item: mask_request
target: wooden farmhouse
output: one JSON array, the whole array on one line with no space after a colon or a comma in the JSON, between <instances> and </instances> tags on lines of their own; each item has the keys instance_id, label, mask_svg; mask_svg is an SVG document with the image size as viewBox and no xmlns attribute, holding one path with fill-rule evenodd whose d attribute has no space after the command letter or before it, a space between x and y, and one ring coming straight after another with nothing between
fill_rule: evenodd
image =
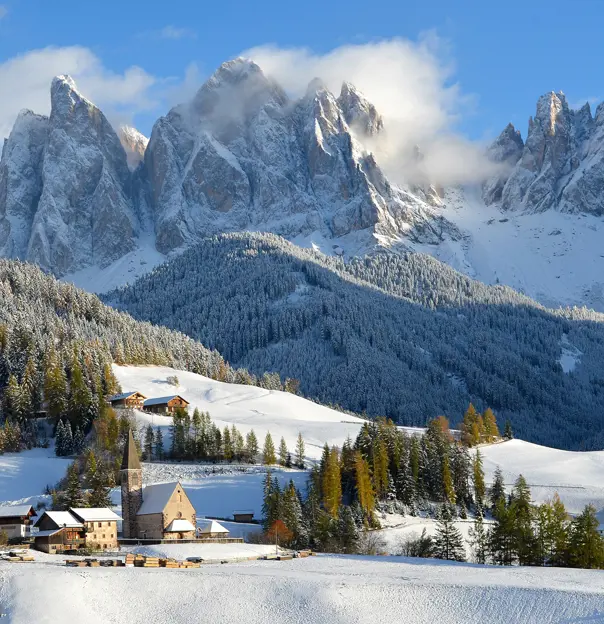
<instances>
[{"instance_id":1,"label":"wooden farmhouse","mask_svg":"<svg viewBox=\"0 0 604 624\"><path fill-rule=\"evenodd\" d=\"M126 409L128 408L133 409L143 409L143 405L146 397L137 391L123 393L110 397L108 401L112 407Z\"/></svg>"},{"instance_id":2,"label":"wooden farmhouse","mask_svg":"<svg viewBox=\"0 0 604 624\"><path fill-rule=\"evenodd\" d=\"M155 540L195 539L196 527L196 512L181 484L177 482L164 483L142 486L142 469L131 430L125 446L120 474L121 485L123 525L123 538L128 539Z\"/></svg>"},{"instance_id":3,"label":"wooden farmhouse","mask_svg":"<svg viewBox=\"0 0 604 624\"><path fill-rule=\"evenodd\" d=\"M117 521L121 519L117 514L106 508L84 508L65 511L47 511L42 514L36 523L37 532L33 533L35 547L39 550L53 554L83 548L90 548L94 550L114 550L118 548L117 531Z\"/></svg>"},{"instance_id":4,"label":"wooden farmhouse","mask_svg":"<svg viewBox=\"0 0 604 624\"><path fill-rule=\"evenodd\" d=\"M169 396L156 398L146 399L143 405L144 410L156 413L173 413L176 409L181 408L185 409L190 405L187 401L178 395Z\"/></svg>"},{"instance_id":5,"label":"wooden farmhouse","mask_svg":"<svg viewBox=\"0 0 604 624\"><path fill-rule=\"evenodd\" d=\"M8 539L15 539L22 538L27 536L33 523L33 519L36 515L34 508L30 505L18 505L14 506L6 506L0 507L0 530L6 533Z\"/></svg>"}]
</instances>

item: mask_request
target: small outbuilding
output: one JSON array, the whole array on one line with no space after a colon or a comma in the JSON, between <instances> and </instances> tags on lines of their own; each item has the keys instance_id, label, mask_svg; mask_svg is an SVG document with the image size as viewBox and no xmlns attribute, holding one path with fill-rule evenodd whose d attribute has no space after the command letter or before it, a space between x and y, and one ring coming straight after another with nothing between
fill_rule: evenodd
<instances>
[{"instance_id":1,"label":"small outbuilding","mask_svg":"<svg viewBox=\"0 0 604 624\"><path fill-rule=\"evenodd\" d=\"M146 399L143 405L143 410L155 413L166 413L170 414L175 412L179 408L185 409L189 406L189 402L177 394L169 396Z\"/></svg>"},{"instance_id":2,"label":"small outbuilding","mask_svg":"<svg viewBox=\"0 0 604 624\"><path fill-rule=\"evenodd\" d=\"M143 405L146 398L143 394L137 391L131 391L112 396L108 398L108 401L111 406L115 408L128 409L143 409Z\"/></svg>"},{"instance_id":3,"label":"small outbuilding","mask_svg":"<svg viewBox=\"0 0 604 624\"><path fill-rule=\"evenodd\" d=\"M228 537L230 532L224 526L214 519L198 519L197 537L201 539Z\"/></svg>"},{"instance_id":4,"label":"small outbuilding","mask_svg":"<svg viewBox=\"0 0 604 624\"><path fill-rule=\"evenodd\" d=\"M0 530L6 533L8 539L16 539L26 537L34 521L33 518L37 515L32 505L15 505L13 506L4 506L0 507Z\"/></svg>"}]
</instances>

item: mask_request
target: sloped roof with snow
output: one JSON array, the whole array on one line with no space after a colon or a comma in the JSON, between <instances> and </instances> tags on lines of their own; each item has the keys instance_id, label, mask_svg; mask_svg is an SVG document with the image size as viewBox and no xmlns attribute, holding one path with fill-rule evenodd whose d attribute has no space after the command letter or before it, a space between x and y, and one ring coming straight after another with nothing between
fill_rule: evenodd
<instances>
[{"instance_id":1,"label":"sloped roof with snow","mask_svg":"<svg viewBox=\"0 0 604 624\"><path fill-rule=\"evenodd\" d=\"M179 482L168 482L149 485L145 486L142 493L143 501L137 515L142 515L162 513L165 507L177 486L181 486Z\"/></svg>"},{"instance_id":2,"label":"sloped roof with snow","mask_svg":"<svg viewBox=\"0 0 604 624\"><path fill-rule=\"evenodd\" d=\"M6 518L7 517L24 517L28 515L33 508L31 505L16 505L12 506L4 506L0 507L0 517Z\"/></svg>"},{"instance_id":3,"label":"sloped roof with snow","mask_svg":"<svg viewBox=\"0 0 604 624\"><path fill-rule=\"evenodd\" d=\"M63 527L64 526L72 528L83 528L83 524L76 519L69 511L46 511L40 517L36 523L36 525L40 523L41 518L46 515L59 527Z\"/></svg>"},{"instance_id":4,"label":"sloped roof with snow","mask_svg":"<svg viewBox=\"0 0 604 624\"><path fill-rule=\"evenodd\" d=\"M55 534L60 532L63 528L62 526L61 528L36 532L36 533L31 534L35 537L47 537Z\"/></svg>"},{"instance_id":5,"label":"sloped roof with snow","mask_svg":"<svg viewBox=\"0 0 604 624\"><path fill-rule=\"evenodd\" d=\"M209 519L198 519L197 522L200 534L229 533L229 530L215 520Z\"/></svg>"},{"instance_id":6,"label":"sloped roof with snow","mask_svg":"<svg viewBox=\"0 0 604 624\"><path fill-rule=\"evenodd\" d=\"M123 400L132 396L136 394L140 394L144 399L145 397L140 392L136 391L130 391L132 392L127 392L119 394L109 397L108 401L112 402L120 400Z\"/></svg>"},{"instance_id":7,"label":"sloped roof with snow","mask_svg":"<svg viewBox=\"0 0 604 624\"><path fill-rule=\"evenodd\" d=\"M71 508L70 511L74 516L84 522L101 521L117 521L123 519L108 508Z\"/></svg>"},{"instance_id":8,"label":"sloped roof with snow","mask_svg":"<svg viewBox=\"0 0 604 624\"><path fill-rule=\"evenodd\" d=\"M195 527L187 519L175 519L163 530L166 532L181 532L194 531Z\"/></svg>"},{"instance_id":9,"label":"sloped roof with snow","mask_svg":"<svg viewBox=\"0 0 604 624\"><path fill-rule=\"evenodd\" d=\"M143 405L146 407L147 406L162 404L166 404L173 399L178 398L188 404L188 403L184 398L179 395L172 395L168 396L155 398L152 398L145 400Z\"/></svg>"}]
</instances>

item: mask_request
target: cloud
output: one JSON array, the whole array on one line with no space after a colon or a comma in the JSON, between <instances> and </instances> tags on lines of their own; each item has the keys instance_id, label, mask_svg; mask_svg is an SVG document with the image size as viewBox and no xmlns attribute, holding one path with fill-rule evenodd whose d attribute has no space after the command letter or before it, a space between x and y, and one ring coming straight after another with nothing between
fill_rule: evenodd
<instances>
[{"instance_id":1,"label":"cloud","mask_svg":"<svg viewBox=\"0 0 604 624\"><path fill-rule=\"evenodd\" d=\"M182 28L176 27L172 25L167 25L159 31L159 37L163 39L172 39L176 40L186 38L195 38L195 32L187 28Z\"/></svg>"},{"instance_id":2,"label":"cloud","mask_svg":"<svg viewBox=\"0 0 604 624\"><path fill-rule=\"evenodd\" d=\"M441 185L476 182L493 173L493 166L484 159L484 146L466 140L454 130L460 117L473 113L476 105L475 97L463 92L460 85L454 81L454 66L451 51L445 42L432 33L427 33L416 42L403 39L395 39L339 47L325 54L316 54L306 49L283 49L273 46L262 46L247 50L242 55L255 60L263 71L275 79L292 95L302 95L312 78L319 77L333 93L338 94L343 80L352 83L374 104L384 119L384 132L375 140L365 141L366 147L375 153L378 161L388 175L398 182L414 182L428 180ZM419 163L413 154L417 144L424 156Z\"/></svg>"},{"instance_id":3,"label":"cloud","mask_svg":"<svg viewBox=\"0 0 604 624\"><path fill-rule=\"evenodd\" d=\"M14 57L0 64L0 85L12 87L4 89L0 101L0 137L7 136L19 111L25 107L43 115L50 113L50 85L53 77L60 74L69 74L74 78L82 94L100 107L110 119L124 121L132 118L137 112L154 109L160 104L152 94L152 88L157 80L138 66L131 66L122 73L116 73L109 70L104 66L98 57L85 47L72 46L70 47L51 47L30 51L22 55Z\"/></svg>"}]
</instances>

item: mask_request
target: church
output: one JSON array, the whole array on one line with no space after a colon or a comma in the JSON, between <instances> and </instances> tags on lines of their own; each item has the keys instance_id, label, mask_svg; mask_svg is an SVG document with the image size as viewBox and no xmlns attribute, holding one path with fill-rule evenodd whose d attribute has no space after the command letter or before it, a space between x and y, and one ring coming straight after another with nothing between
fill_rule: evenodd
<instances>
[{"instance_id":1,"label":"church","mask_svg":"<svg viewBox=\"0 0 604 624\"><path fill-rule=\"evenodd\" d=\"M132 433L130 430L124 450L120 473L123 524L122 525L122 537L128 539L171 540L182 539L196 539L196 512L180 482L154 484L142 487L142 469Z\"/></svg>"}]
</instances>

